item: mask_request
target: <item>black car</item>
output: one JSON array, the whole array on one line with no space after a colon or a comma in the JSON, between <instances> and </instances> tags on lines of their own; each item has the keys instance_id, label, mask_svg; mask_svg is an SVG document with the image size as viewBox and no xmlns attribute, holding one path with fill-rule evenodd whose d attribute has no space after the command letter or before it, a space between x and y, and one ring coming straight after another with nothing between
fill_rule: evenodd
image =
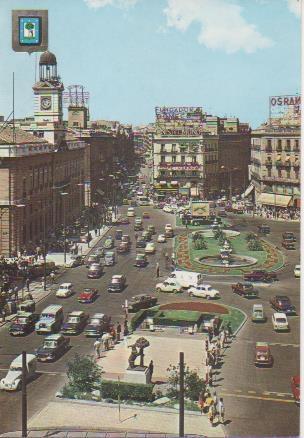
<instances>
[{"instance_id":1,"label":"black car","mask_svg":"<svg viewBox=\"0 0 304 438\"><path fill-rule=\"evenodd\" d=\"M288 296L277 296L279 295L275 296L270 299L270 303L273 309L277 312L282 312L286 314L287 315L295 315L296 311L295 306L292 305L290 300Z\"/></svg>"},{"instance_id":2,"label":"black car","mask_svg":"<svg viewBox=\"0 0 304 438\"><path fill-rule=\"evenodd\" d=\"M39 320L39 315L28 312L18 312L17 316L14 319L9 328L9 332L11 336L20 336L25 335L33 331L35 327L35 322Z\"/></svg>"},{"instance_id":3,"label":"black car","mask_svg":"<svg viewBox=\"0 0 304 438\"><path fill-rule=\"evenodd\" d=\"M155 306L157 303L157 298L150 295L141 294L135 296L130 300L128 304L128 308L129 312L136 312L141 309L147 309L147 308Z\"/></svg>"},{"instance_id":4,"label":"black car","mask_svg":"<svg viewBox=\"0 0 304 438\"><path fill-rule=\"evenodd\" d=\"M52 334L54 335L47 336L44 340L43 345L39 347L36 351L36 356L38 360L43 362L50 361L54 361L68 350L69 346L70 339L60 334Z\"/></svg>"},{"instance_id":5,"label":"black car","mask_svg":"<svg viewBox=\"0 0 304 438\"><path fill-rule=\"evenodd\" d=\"M138 239L136 242L136 248L145 248L146 246L146 241L143 239Z\"/></svg>"}]
</instances>

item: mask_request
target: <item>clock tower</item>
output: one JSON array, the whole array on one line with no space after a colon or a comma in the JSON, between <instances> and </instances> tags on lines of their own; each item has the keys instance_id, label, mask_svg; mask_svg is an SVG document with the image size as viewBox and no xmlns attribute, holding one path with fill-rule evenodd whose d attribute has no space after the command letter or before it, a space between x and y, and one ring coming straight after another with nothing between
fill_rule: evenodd
<instances>
[{"instance_id":1,"label":"clock tower","mask_svg":"<svg viewBox=\"0 0 304 438\"><path fill-rule=\"evenodd\" d=\"M34 94L34 107L35 131L39 134L40 130L44 133L40 135L53 144L60 143L64 136L62 99L62 95L64 88L63 84L57 73L57 63L56 56L52 53L48 51L41 54L39 65L39 81L33 86Z\"/></svg>"}]
</instances>

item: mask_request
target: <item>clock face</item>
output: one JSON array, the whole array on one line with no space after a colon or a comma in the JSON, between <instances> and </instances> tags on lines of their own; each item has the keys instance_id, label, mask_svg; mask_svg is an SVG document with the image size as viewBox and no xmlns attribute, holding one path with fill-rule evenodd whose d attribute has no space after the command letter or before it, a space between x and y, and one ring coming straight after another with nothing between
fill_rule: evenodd
<instances>
[{"instance_id":1,"label":"clock face","mask_svg":"<svg viewBox=\"0 0 304 438\"><path fill-rule=\"evenodd\" d=\"M42 97L41 100L41 109L43 110L47 110L51 108L51 97Z\"/></svg>"}]
</instances>

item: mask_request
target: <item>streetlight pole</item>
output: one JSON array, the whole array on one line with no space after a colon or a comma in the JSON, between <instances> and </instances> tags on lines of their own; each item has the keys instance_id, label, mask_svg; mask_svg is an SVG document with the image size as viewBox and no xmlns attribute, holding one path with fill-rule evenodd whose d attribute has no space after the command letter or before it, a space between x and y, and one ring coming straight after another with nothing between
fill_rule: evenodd
<instances>
[{"instance_id":1,"label":"streetlight pole","mask_svg":"<svg viewBox=\"0 0 304 438\"><path fill-rule=\"evenodd\" d=\"M22 392L21 396L22 400L21 412L22 416L22 438L26 438L27 436L27 401L26 380L27 371L26 356L26 352L22 350L22 373L21 388Z\"/></svg>"},{"instance_id":2,"label":"streetlight pole","mask_svg":"<svg viewBox=\"0 0 304 438\"><path fill-rule=\"evenodd\" d=\"M179 395L179 437L184 437L184 353L180 351L180 361L179 365L180 375L179 384L180 388Z\"/></svg>"},{"instance_id":3,"label":"streetlight pole","mask_svg":"<svg viewBox=\"0 0 304 438\"><path fill-rule=\"evenodd\" d=\"M66 264L66 222L65 205L65 196L69 194L65 192L61 192L60 194L63 198L62 197L63 215L63 226L64 244L64 264Z\"/></svg>"},{"instance_id":4,"label":"streetlight pole","mask_svg":"<svg viewBox=\"0 0 304 438\"><path fill-rule=\"evenodd\" d=\"M44 219L43 236L43 241L44 245L43 247L44 265L44 269L43 286L45 292L47 288L46 285L46 279L47 275L46 270L46 253L47 249L46 240L46 209L44 205Z\"/></svg>"}]
</instances>

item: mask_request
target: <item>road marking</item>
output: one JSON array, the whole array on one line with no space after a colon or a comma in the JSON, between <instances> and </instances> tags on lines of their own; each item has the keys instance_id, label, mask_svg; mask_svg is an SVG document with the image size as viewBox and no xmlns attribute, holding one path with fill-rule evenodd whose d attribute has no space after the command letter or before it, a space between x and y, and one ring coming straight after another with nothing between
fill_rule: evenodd
<instances>
[{"instance_id":1,"label":"road marking","mask_svg":"<svg viewBox=\"0 0 304 438\"><path fill-rule=\"evenodd\" d=\"M67 374L63 372L49 371L43 371L37 370L37 373L40 374L55 375L53 376L57 375L61 375L64 376ZM0 368L0 371L5 371L5 372L9 371L9 368Z\"/></svg>"},{"instance_id":2,"label":"road marking","mask_svg":"<svg viewBox=\"0 0 304 438\"><path fill-rule=\"evenodd\" d=\"M258 392L250 390L247 392L250 394L255 394Z\"/></svg>"},{"instance_id":3,"label":"road marking","mask_svg":"<svg viewBox=\"0 0 304 438\"><path fill-rule=\"evenodd\" d=\"M295 400L281 399L270 397L266 397L250 395L241 394L225 393L221 393L222 396L227 396L243 398L252 399L269 401L280 402L291 403L295 403Z\"/></svg>"},{"instance_id":4,"label":"road marking","mask_svg":"<svg viewBox=\"0 0 304 438\"><path fill-rule=\"evenodd\" d=\"M267 341L268 345L273 346L290 347L299 348L300 346L300 344L286 343L272 342L268 342ZM234 340L234 344L241 343L256 344L256 341L254 341L247 339L239 339L235 341Z\"/></svg>"}]
</instances>

